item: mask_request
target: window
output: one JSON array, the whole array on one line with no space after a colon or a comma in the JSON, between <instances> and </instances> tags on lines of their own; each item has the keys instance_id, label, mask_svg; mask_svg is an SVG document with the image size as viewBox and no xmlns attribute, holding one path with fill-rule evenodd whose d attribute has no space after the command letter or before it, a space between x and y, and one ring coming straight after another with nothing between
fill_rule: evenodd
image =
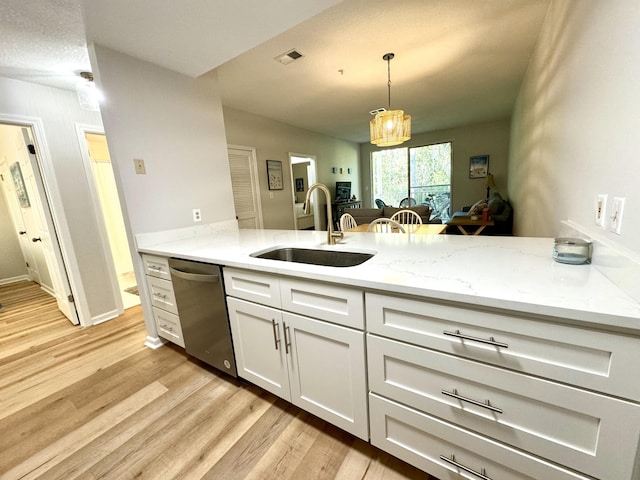
<instances>
[{"instance_id":1,"label":"window","mask_svg":"<svg viewBox=\"0 0 640 480\"><path fill-rule=\"evenodd\" d=\"M372 200L380 199L388 205L404 207L404 206L427 205L432 208L431 219L440 218L443 222L448 220L450 215L451 193L451 170L452 148L451 141L432 145L416 147L403 147L372 152Z\"/></svg>"}]
</instances>

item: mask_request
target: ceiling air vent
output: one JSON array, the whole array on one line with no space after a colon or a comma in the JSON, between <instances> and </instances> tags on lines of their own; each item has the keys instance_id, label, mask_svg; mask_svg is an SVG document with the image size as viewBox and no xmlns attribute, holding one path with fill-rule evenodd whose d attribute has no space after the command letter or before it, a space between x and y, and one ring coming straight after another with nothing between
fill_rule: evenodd
<instances>
[{"instance_id":1,"label":"ceiling air vent","mask_svg":"<svg viewBox=\"0 0 640 480\"><path fill-rule=\"evenodd\" d=\"M287 65L300 58L303 56L301 53L294 49L291 50L275 57L274 59L279 62L285 65Z\"/></svg>"}]
</instances>

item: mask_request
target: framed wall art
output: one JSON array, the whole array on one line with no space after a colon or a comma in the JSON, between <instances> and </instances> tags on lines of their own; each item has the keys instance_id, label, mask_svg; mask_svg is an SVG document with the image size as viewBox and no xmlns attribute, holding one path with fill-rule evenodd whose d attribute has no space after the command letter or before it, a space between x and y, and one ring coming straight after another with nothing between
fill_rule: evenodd
<instances>
[{"instance_id":1,"label":"framed wall art","mask_svg":"<svg viewBox=\"0 0 640 480\"><path fill-rule=\"evenodd\" d=\"M296 192L303 192L305 191L304 184L304 178L296 178L295 180Z\"/></svg>"},{"instance_id":2,"label":"framed wall art","mask_svg":"<svg viewBox=\"0 0 640 480\"><path fill-rule=\"evenodd\" d=\"M487 176L488 170L489 155L481 155L477 156L471 156L469 163L469 178L484 178Z\"/></svg>"},{"instance_id":3,"label":"framed wall art","mask_svg":"<svg viewBox=\"0 0 640 480\"><path fill-rule=\"evenodd\" d=\"M269 190L283 190L283 179L282 162L275 160L266 160L267 168L268 186Z\"/></svg>"},{"instance_id":4,"label":"framed wall art","mask_svg":"<svg viewBox=\"0 0 640 480\"><path fill-rule=\"evenodd\" d=\"M10 167L10 171L11 175L14 185L17 197L22 208L26 208L30 207L30 202L24 181L21 170L19 162L14 162Z\"/></svg>"}]
</instances>

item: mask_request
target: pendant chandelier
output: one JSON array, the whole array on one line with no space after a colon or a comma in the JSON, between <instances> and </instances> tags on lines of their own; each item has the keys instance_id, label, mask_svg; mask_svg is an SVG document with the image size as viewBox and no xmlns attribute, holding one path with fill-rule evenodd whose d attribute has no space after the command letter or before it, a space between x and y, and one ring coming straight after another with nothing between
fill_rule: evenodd
<instances>
[{"instance_id":1,"label":"pendant chandelier","mask_svg":"<svg viewBox=\"0 0 640 480\"><path fill-rule=\"evenodd\" d=\"M391 110L391 95L390 62L394 57L394 53L388 53L383 56L383 60L387 61L388 67L388 109L377 114L370 122L370 136L372 144L383 147L397 145L403 143L411 138L411 119L410 115L405 115L403 110Z\"/></svg>"}]
</instances>

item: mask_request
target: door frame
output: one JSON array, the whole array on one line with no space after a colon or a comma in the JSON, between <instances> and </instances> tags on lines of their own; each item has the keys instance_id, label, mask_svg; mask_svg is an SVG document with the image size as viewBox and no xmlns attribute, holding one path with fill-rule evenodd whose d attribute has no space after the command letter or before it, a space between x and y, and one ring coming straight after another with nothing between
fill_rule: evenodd
<instances>
[{"instance_id":1,"label":"door frame","mask_svg":"<svg viewBox=\"0 0 640 480\"><path fill-rule=\"evenodd\" d=\"M303 163L301 162L292 162L292 158L301 158L309 161L314 175L313 179L309 178L309 187L314 183L318 183L317 155L304 154L289 152L289 169L291 177L292 193L293 193L292 198L293 202L292 209L293 211L294 227L297 231L298 227L295 208L295 182L293 172L293 165L296 163ZM317 232L322 230L322 218L321 218L319 201L315 201L312 203L314 218L314 228ZM318 194L316 194L316 198L320 198Z\"/></svg>"},{"instance_id":2,"label":"door frame","mask_svg":"<svg viewBox=\"0 0 640 480\"><path fill-rule=\"evenodd\" d=\"M113 254L106 229L106 223L98 195L92 163L89 153L89 149L85 134L88 133L105 135L104 127L99 126L76 123L75 126L88 185L94 212L98 221L98 234L103 251L108 252L111 261L107 263L107 271L114 296L116 308L116 312L107 312L99 317L93 319L93 324L101 323L123 313L124 310ZM130 250L130 245L126 245Z\"/></svg>"},{"instance_id":3,"label":"door frame","mask_svg":"<svg viewBox=\"0 0 640 480\"><path fill-rule=\"evenodd\" d=\"M42 205L46 215L50 216L54 231L49 233L52 240L52 247L61 267L60 278L65 282L63 295L71 294L74 300L70 302L71 323L89 326L82 319L90 319L90 312L80 274L78 263L72 248L69 248L72 244L70 232L58 186L52 160L45 133L43 122L40 118L0 113L0 123L22 127L30 128L36 150L36 162L44 191L39 193L47 200L48 205Z\"/></svg>"}]
</instances>

